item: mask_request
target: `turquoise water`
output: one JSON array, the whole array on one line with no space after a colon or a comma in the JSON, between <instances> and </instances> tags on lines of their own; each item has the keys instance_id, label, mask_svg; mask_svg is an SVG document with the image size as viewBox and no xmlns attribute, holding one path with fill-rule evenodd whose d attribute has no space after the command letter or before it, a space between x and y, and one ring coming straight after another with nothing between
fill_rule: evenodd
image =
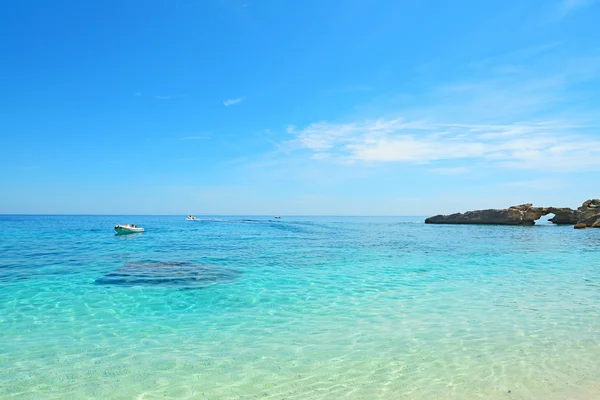
<instances>
[{"instance_id":1,"label":"turquoise water","mask_svg":"<svg viewBox=\"0 0 600 400\"><path fill-rule=\"evenodd\" d=\"M578 230L548 225L528 227L424 225L420 218L331 218L285 217L278 221L268 218L225 217L187 222L184 217L31 216L0 216L0 398L37 399L45 398L186 399L593 399L600 393L600 230ZM114 236L112 225L132 222L147 228L144 234Z\"/></svg>"}]
</instances>

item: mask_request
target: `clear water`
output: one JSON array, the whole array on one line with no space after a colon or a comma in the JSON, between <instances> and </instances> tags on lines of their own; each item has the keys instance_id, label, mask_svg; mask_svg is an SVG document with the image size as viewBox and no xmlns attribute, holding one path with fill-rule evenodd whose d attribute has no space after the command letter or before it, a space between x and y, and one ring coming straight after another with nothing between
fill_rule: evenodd
<instances>
[{"instance_id":1,"label":"clear water","mask_svg":"<svg viewBox=\"0 0 600 400\"><path fill-rule=\"evenodd\" d=\"M423 224L421 218L242 218L238 217L185 221L185 217L1 216L0 221L0 398L231 399L544 399L599 398L600 371L600 230L575 230L570 227L435 226ZM132 222L147 228L145 234L114 236L112 225Z\"/></svg>"}]
</instances>

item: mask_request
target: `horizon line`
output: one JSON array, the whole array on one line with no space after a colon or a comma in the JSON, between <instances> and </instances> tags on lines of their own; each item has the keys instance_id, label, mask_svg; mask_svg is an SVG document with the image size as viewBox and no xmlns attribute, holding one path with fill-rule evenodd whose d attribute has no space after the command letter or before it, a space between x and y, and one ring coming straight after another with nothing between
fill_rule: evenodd
<instances>
[{"instance_id":1,"label":"horizon line","mask_svg":"<svg viewBox=\"0 0 600 400\"><path fill-rule=\"evenodd\" d=\"M363 215L321 214L288 214L290 215L282 214L88 214L84 213L76 214L50 213L34 213L30 214L26 213L0 213L0 216L187 216L192 215L196 216L241 217L245 216L260 217L272 217L276 216L285 217L426 217L423 215Z\"/></svg>"}]
</instances>

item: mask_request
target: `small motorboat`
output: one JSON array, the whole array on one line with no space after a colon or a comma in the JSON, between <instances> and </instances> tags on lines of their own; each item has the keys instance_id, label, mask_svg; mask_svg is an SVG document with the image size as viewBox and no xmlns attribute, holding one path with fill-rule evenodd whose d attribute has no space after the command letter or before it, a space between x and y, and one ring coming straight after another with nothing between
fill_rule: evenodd
<instances>
[{"instance_id":1,"label":"small motorboat","mask_svg":"<svg viewBox=\"0 0 600 400\"><path fill-rule=\"evenodd\" d=\"M118 235L119 234L127 234L144 232L144 228L138 227L137 227L133 224L125 224L123 225L116 225L114 228Z\"/></svg>"},{"instance_id":2,"label":"small motorboat","mask_svg":"<svg viewBox=\"0 0 600 400\"><path fill-rule=\"evenodd\" d=\"M186 220L196 220L196 218L192 215L191 215L187 217Z\"/></svg>"},{"instance_id":3,"label":"small motorboat","mask_svg":"<svg viewBox=\"0 0 600 400\"><path fill-rule=\"evenodd\" d=\"M274 216L275 219L279 219L282 217L278 216Z\"/></svg>"}]
</instances>

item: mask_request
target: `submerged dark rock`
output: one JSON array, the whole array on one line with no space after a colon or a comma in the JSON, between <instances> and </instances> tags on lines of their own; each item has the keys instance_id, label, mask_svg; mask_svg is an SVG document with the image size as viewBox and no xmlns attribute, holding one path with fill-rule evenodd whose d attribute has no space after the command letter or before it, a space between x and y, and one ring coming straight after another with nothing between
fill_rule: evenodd
<instances>
[{"instance_id":1,"label":"submerged dark rock","mask_svg":"<svg viewBox=\"0 0 600 400\"><path fill-rule=\"evenodd\" d=\"M230 268L207 265L190 262L175 261L173 262L139 262L129 263L118 269L107 274L103 277L95 281L96 284L105 285L136 286L162 286L178 288L201 288L221 283L230 282L236 279L241 275L240 271Z\"/></svg>"},{"instance_id":2,"label":"submerged dark rock","mask_svg":"<svg viewBox=\"0 0 600 400\"><path fill-rule=\"evenodd\" d=\"M448 215L439 215L425 219L425 223L436 224L488 224L511 225L534 225L536 220L545 215L552 214L556 215L549 220L555 224L574 225L578 223L584 223L588 226L592 226L600 216L600 199L595 199L584 202L582 206L575 210L569 208L547 207L535 207L530 203L514 206L507 209L493 209L470 211L463 213L459 213Z\"/></svg>"}]
</instances>

